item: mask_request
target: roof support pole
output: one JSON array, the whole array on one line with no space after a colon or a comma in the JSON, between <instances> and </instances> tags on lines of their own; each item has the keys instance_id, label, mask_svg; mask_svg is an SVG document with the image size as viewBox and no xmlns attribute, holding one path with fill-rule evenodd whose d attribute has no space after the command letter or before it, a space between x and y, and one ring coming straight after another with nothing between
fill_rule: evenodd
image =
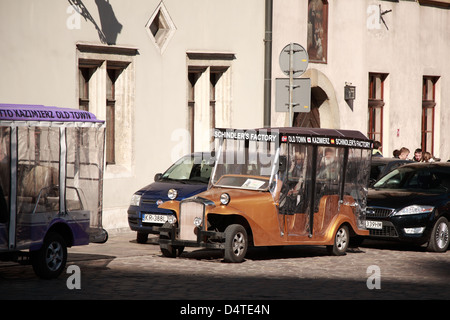
<instances>
[{"instance_id":1,"label":"roof support pole","mask_svg":"<svg viewBox=\"0 0 450 320\"><path fill-rule=\"evenodd\" d=\"M265 48L264 65L264 127L271 127L271 95L272 61L272 26L273 4L273 0L265 0L265 33L264 44Z\"/></svg>"}]
</instances>

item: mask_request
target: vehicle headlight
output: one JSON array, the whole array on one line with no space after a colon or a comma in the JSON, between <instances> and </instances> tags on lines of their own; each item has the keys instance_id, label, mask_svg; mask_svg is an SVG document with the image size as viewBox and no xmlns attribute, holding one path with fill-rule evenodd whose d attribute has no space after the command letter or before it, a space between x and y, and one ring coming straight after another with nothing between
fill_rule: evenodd
<instances>
[{"instance_id":1,"label":"vehicle headlight","mask_svg":"<svg viewBox=\"0 0 450 320\"><path fill-rule=\"evenodd\" d=\"M230 199L230 198L229 194L225 193L223 193L222 195L221 193L220 200L221 204L226 205L229 203Z\"/></svg>"},{"instance_id":2,"label":"vehicle headlight","mask_svg":"<svg viewBox=\"0 0 450 320\"><path fill-rule=\"evenodd\" d=\"M167 218L167 221L171 224L175 224L177 220L176 218L177 217L173 215L169 215Z\"/></svg>"},{"instance_id":3,"label":"vehicle headlight","mask_svg":"<svg viewBox=\"0 0 450 320\"><path fill-rule=\"evenodd\" d=\"M426 227L418 227L414 228L404 228L404 232L407 234L422 234L424 232L425 228Z\"/></svg>"},{"instance_id":4,"label":"vehicle headlight","mask_svg":"<svg viewBox=\"0 0 450 320\"><path fill-rule=\"evenodd\" d=\"M131 197L130 205L133 206L139 206L141 198L141 195L136 194L132 194L134 195Z\"/></svg>"},{"instance_id":5,"label":"vehicle headlight","mask_svg":"<svg viewBox=\"0 0 450 320\"><path fill-rule=\"evenodd\" d=\"M421 205L412 205L402 209L396 213L394 214L398 216L401 215L410 215L426 213L430 213L432 212L434 208L433 206Z\"/></svg>"},{"instance_id":6,"label":"vehicle headlight","mask_svg":"<svg viewBox=\"0 0 450 320\"><path fill-rule=\"evenodd\" d=\"M196 227L200 227L202 223L202 218L198 217L195 217L193 222Z\"/></svg>"},{"instance_id":7,"label":"vehicle headlight","mask_svg":"<svg viewBox=\"0 0 450 320\"><path fill-rule=\"evenodd\" d=\"M174 200L177 196L178 193L176 189L170 189L168 192L168 197L170 200Z\"/></svg>"}]
</instances>

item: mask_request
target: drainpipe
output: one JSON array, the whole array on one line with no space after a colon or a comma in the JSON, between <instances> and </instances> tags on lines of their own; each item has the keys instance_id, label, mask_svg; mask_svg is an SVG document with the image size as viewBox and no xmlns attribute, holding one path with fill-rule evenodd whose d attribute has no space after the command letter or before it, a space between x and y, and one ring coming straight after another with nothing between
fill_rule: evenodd
<instances>
[{"instance_id":1,"label":"drainpipe","mask_svg":"<svg viewBox=\"0 0 450 320\"><path fill-rule=\"evenodd\" d=\"M273 4L273 0L265 0L265 33L264 44L265 48L264 67L264 127L271 127L271 86L272 70L271 66L272 62L272 24Z\"/></svg>"}]
</instances>

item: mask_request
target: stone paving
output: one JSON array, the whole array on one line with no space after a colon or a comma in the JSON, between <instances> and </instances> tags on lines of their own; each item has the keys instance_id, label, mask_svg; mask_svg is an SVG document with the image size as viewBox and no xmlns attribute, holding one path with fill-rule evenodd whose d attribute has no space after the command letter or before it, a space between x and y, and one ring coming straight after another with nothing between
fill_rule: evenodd
<instances>
[{"instance_id":1,"label":"stone paving","mask_svg":"<svg viewBox=\"0 0 450 320\"><path fill-rule=\"evenodd\" d=\"M324 247L285 247L276 251L265 248L251 248L244 262L239 264L228 264L223 262L220 252L211 250L187 248L180 258L172 259L163 257L151 238L147 244L138 244L135 240L135 233L126 230L111 233L108 243L69 248L68 266L75 265L80 268L80 289L69 289L68 284L72 273L64 273L56 280L41 280L35 276L31 266L22 266L11 263L0 263L0 299L77 300L104 300L108 299L133 300L245 300L308 300L312 299L353 300L393 299L450 300L450 253L431 253L422 248L412 247L390 243L369 242L358 248L351 248L345 256L337 257L329 256Z\"/></svg>"}]
</instances>

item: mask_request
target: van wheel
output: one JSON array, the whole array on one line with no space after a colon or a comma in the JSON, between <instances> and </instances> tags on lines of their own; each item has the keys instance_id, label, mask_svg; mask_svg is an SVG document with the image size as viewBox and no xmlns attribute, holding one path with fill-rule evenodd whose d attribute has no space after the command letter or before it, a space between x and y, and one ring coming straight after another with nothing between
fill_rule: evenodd
<instances>
[{"instance_id":1,"label":"van wheel","mask_svg":"<svg viewBox=\"0 0 450 320\"><path fill-rule=\"evenodd\" d=\"M225 230L225 241L224 260L225 262L238 263L243 261L247 251L248 245L248 238L247 233L244 227L238 224L234 224L229 226Z\"/></svg>"},{"instance_id":2,"label":"van wheel","mask_svg":"<svg viewBox=\"0 0 450 320\"><path fill-rule=\"evenodd\" d=\"M433 228L430 237L430 239L427 250L435 252L445 252L449 245L449 225L448 220L444 217L440 217L436 222Z\"/></svg>"},{"instance_id":3,"label":"van wheel","mask_svg":"<svg viewBox=\"0 0 450 320\"><path fill-rule=\"evenodd\" d=\"M64 269L66 264L67 258L67 247L65 242L63 238L60 234L56 233L49 233L45 238L42 246L40 250L35 251L31 252L31 261L34 271L40 278L47 279L57 278L61 273Z\"/></svg>"},{"instance_id":4,"label":"van wheel","mask_svg":"<svg viewBox=\"0 0 450 320\"><path fill-rule=\"evenodd\" d=\"M347 249L349 245L349 238L350 240L349 234L348 227L344 225L340 226L336 233L334 241L334 244L331 246L327 246L327 249L329 253L336 256L345 255Z\"/></svg>"}]
</instances>

